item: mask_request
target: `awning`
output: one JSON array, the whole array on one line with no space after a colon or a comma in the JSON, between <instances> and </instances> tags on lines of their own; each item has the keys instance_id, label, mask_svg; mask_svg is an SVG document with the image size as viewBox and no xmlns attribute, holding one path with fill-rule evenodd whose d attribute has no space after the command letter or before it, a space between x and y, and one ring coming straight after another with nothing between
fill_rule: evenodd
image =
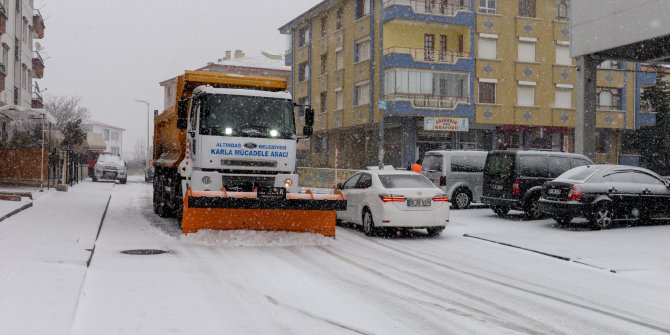
<instances>
[{"instance_id":1,"label":"awning","mask_svg":"<svg viewBox=\"0 0 670 335\"><path fill-rule=\"evenodd\" d=\"M22 107L14 105L5 105L0 107L0 117L4 117L3 116L12 120L28 120L26 119L40 120L44 119L46 122L55 124L56 122L52 115L44 109L37 109Z\"/></svg>"},{"instance_id":2,"label":"awning","mask_svg":"<svg viewBox=\"0 0 670 335\"><path fill-rule=\"evenodd\" d=\"M103 138L103 134L90 133L90 132L85 135L87 135L86 140L84 144L84 148L88 150L95 151L104 151L106 148L106 144Z\"/></svg>"}]
</instances>

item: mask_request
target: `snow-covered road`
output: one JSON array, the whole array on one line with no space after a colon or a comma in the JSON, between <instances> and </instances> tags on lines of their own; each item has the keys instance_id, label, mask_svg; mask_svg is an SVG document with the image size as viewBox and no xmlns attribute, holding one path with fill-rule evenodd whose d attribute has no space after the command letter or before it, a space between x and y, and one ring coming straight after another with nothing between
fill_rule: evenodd
<instances>
[{"instance_id":1,"label":"snow-covered road","mask_svg":"<svg viewBox=\"0 0 670 335\"><path fill-rule=\"evenodd\" d=\"M667 285L667 272L662 267L670 257L660 251L669 249L657 235L670 233L670 226L639 227L601 232L553 229L550 220L532 222L495 218L489 209L472 209L452 212L452 224L439 239L427 238L420 233L390 238L368 238L354 228L338 227L336 240L310 235L243 232L203 232L185 237L181 236L173 219L160 219L151 211L151 186L132 179L128 184L114 186L108 211L72 315L72 334L453 334L670 334L670 291ZM463 236L463 234L479 235L549 252L565 252L564 256L607 264L602 269ZM634 248L637 243L652 259L641 263L643 275L607 271L617 267L619 258L628 266L633 260L625 254ZM166 254L134 256L119 253L130 249L160 249L170 251ZM621 246L606 244L626 241L627 233L642 239L647 231L651 240ZM588 240L601 247L590 252ZM573 247L561 248L561 243L574 243Z\"/></svg>"}]
</instances>

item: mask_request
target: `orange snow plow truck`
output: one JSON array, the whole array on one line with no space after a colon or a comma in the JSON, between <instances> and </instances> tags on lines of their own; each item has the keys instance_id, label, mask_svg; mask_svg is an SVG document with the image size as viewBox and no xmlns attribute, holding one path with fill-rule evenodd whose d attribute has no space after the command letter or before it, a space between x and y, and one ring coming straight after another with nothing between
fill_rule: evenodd
<instances>
[{"instance_id":1,"label":"orange snow plow truck","mask_svg":"<svg viewBox=\"0 0 670 335\"><path fill-rule=\"evenodd\" d=\"M329 194L317 194L310 191L300 192L296 170L296 148L298 141L312 135L314 112L309 106L297 106L287 91L286 79L199 71L187 71L177 78L173 105L162 113L154 115L154 139L153 156L155 171L153 190L153 209L160 217L177 216L184 234L196 232L201 229L230 230L259 230L318 233L327 236L335 236L336 210L346 210L346 199L338 189ZM301 136L296 131L294 112L295 108L304 108L305 124Z\"/></svg>"}]
</instances>

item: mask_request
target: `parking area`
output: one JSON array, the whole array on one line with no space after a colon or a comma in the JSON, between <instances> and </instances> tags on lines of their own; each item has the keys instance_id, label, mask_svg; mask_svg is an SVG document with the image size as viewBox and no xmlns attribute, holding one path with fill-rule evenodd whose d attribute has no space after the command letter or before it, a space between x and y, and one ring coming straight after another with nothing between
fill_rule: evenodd
<instances>
[{"instance_id":1,"label":"parking area","mask_svg":"<svg viewBox=\"0 0 670 335\"><path fill-rule=\"evenodd\" d=\"M651 224L643 225L634 225L621 223L611 229L603 230L592 230L584 219L576 219L569 225L559 225L552 219L526 221L522 213L513 211L503 217L497 217L491 209L481 207L463 210L452 210L451 215L451 223L448 229L450 234L474 239L484 243L498 243L512 247L517 247L559 257L574 262L608 271L640 281L646 284L670 288L670 284L667 280L670 276L670 264L668 260L670 249L667 239L670 234L670 221L655 221Z\"/></svg>"}]
</instances>

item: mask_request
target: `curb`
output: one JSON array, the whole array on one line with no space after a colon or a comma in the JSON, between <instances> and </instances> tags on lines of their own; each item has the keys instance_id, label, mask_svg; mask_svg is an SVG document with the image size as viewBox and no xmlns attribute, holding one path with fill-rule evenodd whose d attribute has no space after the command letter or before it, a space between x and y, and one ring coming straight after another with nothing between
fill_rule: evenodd
<instances>
[{"instance_id":1,"label":"curb","mask_svg":"<svg viewBox=\"0 0 670 335\"><path fill-rule=\"evenodd\" d=\"M33 202L30 202L11 212L1 217L0 218L0 222L1 222L19 213L24 210L29 208L33 206Z\"/></svg>"},{"instance_id":2,"label":"curb","mask_svg":"<svg viewBox=\"0 0 670 335\"><path fill-rule=\"evenodd\" d=\"M597 266L583 262L577 259L573 259L568 257L563 256L544 252L515 245L488 239L468 234L463 234L463 237L471 238L493 243L522 250L531 252L545 256L557 259L582 265L599 269L607 271L613 273L618 273L613 269L608 269Z\"/></svg>"}]
</instances>

